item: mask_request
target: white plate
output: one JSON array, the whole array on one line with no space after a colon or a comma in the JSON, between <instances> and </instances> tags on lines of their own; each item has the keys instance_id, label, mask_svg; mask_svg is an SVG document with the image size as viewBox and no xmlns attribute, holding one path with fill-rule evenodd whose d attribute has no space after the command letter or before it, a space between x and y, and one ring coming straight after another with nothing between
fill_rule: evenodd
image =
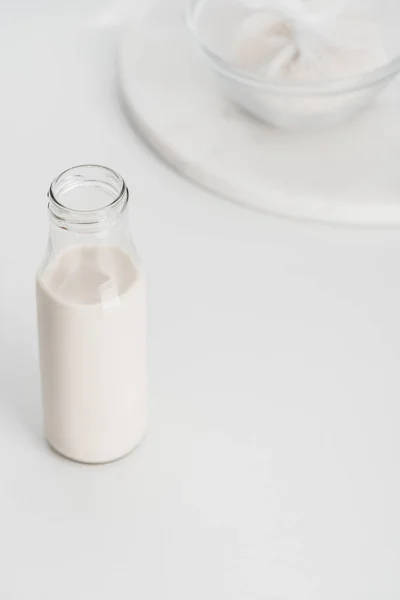
<instances>
[{"instance_id":1,"label":"white plate","mask_svg":"<svg viewBox=\"0 0 400 600\"><path fill-rule=\"evenodd\" d=\"M309 133L291 133L274 130L241 113L221 94L218 83L194 50L183 22L184 0L153 0L151 6L140 6L124 29L120 47L120 82L125 104L135 126L161 156L184 175L220 195L262 211L298 218L332 222L369 225L400 225L400 85L396 81L379 98L376 105L355 119L331 130Z\"/></svg>"}]
</instances>

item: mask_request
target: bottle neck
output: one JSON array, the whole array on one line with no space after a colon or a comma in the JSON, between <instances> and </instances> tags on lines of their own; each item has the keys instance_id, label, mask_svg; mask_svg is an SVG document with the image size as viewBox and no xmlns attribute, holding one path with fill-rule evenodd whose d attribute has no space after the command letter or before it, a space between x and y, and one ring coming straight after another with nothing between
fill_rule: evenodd
<instances>
[{"instance_id":1,"label":"bottle neck","mask_svg":"<svg viewBox=\"0 0 400 600\"><path fill-rule=\"evenodd\" d=\"M69 169L56 178L51 185L48 194L49 201L48 208L52 229L56 228L82 235L104 235L109 230L123 224L127 219L129 193L124 181L119 175L112 170L98 165L83 165Z\"/></svg>"},{"instance_id":2,"label":"bottle neck","mask_svg":"<svg viewBox=\"0 0 400 600\"><path fill-rule=\"evenodd\" d=\"M121 248L133 257L135 253L130 231L128 204L129 193L124 181L117 173L105 167L93 165L85 165L69 169L56 178L51 185L48 195L49 200L48 211L50 222L50 231L48 252L49 256L54 256L73 246L82 245L107 245Z\"/></svg>"}]
</instances>

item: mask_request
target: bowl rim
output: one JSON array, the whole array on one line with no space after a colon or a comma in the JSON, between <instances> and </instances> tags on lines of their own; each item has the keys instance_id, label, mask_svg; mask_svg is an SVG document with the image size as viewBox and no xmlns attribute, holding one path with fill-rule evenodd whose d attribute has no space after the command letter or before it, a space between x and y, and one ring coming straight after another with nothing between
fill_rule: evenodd
<instances>
[{"instance_id":1,"label":"bowl rim","mask_svg":"<svg viewBox=\"0 0 400 600\"><path fill-rule=\"evenodd\" d=\"M276 94L299 95L331 95L356 91L381 83L395 76L400 70L400 55L396 56L386 64L357 76L342 78L330 79L314 84L288 84L270 81L259 78L255 75L245 70L234 68L226 61L211 50L203 40L197 26L197 19L201 11L209 0L190 0L189 4L184 13L184 22L189 32L196 42L196 46L219 74L240 84Z\"/></svg>"}]
</instances>

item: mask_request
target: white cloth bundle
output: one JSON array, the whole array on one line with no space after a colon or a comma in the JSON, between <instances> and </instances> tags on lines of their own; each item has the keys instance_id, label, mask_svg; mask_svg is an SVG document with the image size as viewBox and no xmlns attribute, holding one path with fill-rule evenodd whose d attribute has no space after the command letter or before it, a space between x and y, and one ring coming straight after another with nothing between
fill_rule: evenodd
<instances>
[{"instance_id":1,"label":"white cloth bundle","mask_svg":"<svg viewBox=\"0 0 400 600\"><path fill-rule=\"evenodd\" d=\"M239 28L236 38L234 57L234 62L238 67L252 70L269 80L284 81L291 83L315 83L331 79L337 79L360 75L384 64L386 57L379 29L371 15L360 7L351 5L345 0L240 0L240 3L251 11Z\"/></svg>"}]
</instances>

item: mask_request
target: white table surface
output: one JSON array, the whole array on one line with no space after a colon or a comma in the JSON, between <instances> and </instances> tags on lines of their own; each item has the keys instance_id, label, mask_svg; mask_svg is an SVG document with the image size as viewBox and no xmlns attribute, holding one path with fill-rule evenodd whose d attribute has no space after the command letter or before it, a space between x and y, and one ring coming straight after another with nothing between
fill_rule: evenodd
<instances>
[{"instance_id":1,"label":"white table surface","mask_svg":"<svg viewBox=\"0 0 400 600\"><path fill-rule=\"evenodd\" d=\"M105 0L1 0L0 5L1 66L0 131L2 197L0 251L2 279L0 353L0 598L6 600L205 600L397 600L400 596L400 504L398 431L400 415L400 231L343 229L296 223L258 215L208 195L168 171L133 134L119 108L115 88L114 55L116 30ZM100 467L77 465L52 454L42 438L33 280L47 240L46 191L50 180L64 168L82 162L101 162L122 172L132 191L132 230L148 271L150 322L149 341L151 422L146 442L136 453L117 463Z\"/></svg>"}]
</instances>

